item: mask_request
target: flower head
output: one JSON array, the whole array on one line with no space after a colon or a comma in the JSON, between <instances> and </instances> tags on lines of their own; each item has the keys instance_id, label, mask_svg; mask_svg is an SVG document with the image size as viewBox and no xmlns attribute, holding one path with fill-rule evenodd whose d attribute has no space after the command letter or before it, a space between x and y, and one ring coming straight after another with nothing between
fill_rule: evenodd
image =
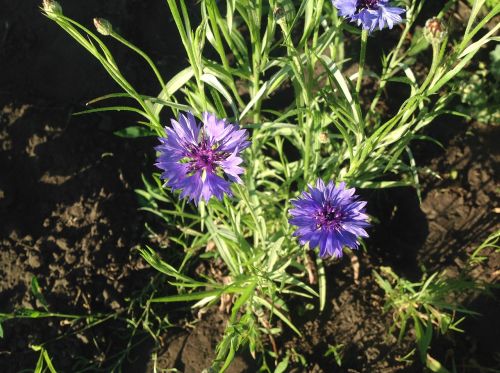
<instances>
[{"instance_id":1,"label":"flower head","mask_svg":"<svg viewBox=\"0 0 500 373\"><path fill-rule=\"evenodd\" d=\"M369 227L368 218L365 212L366 202L357 200L354 188L346 189L344 183L340 183L337 187L331 180L326 186L322 180L318 179L315 187L309 185L309 192L303 192L299 198L291 201L294 208L289 211L292 216L288 221L299 228L293 234L299 237L299 243L304 246L308 241L310 248L320 247L320 257L332 256L337 257L342 257L342 248L346 246L356 250L359 244L358 237L369 237L364 228Z\"/></svg>"},{"instance_id":2,"label":"flower head","mask_svg":"<svg viewBox=\"0 0 500 373\"><path fill-rule=\"evenodd\" d=\"M219 119L212 113L203 113L203 122L200 126L190 112L185 115L180 115L178 121L171 119L172 127L165 127L167 138L159 137L160 145L155 148L160 154L155 165L164 171L161 175L162 179L166 180L165 184L175 190L181 190L181 198L187 198L197 203L202 199L208 201L213 195L221 201L224 193L231 196L230 186L231 182L243 183L239 176L245 170L239 166L243 160L239 156L241 151L250 145L247 131L233 124L228 123L226 119Z\"/></svg>"},{"instance_id":3,"label":"flower head","mask_svg":"<svg viewBox=\"0 0 500 373\"><path fill-rule=\"evenodd\" d=\"M339 15L352 21L362 26L362 28L370 31L370 32L374 31L377 27L381 30L386 26L392 29L393 25L403 22L401 15L406 9L388 6L389 0L332 0L333 5L338 9Z\"/></svg>"}]
</instances>

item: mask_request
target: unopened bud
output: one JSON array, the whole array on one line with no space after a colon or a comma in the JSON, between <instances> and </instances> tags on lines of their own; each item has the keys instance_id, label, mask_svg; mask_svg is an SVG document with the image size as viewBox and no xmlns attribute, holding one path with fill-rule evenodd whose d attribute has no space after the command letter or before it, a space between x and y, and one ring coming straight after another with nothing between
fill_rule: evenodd
<instances>
[{"instance_id":1,"label":"unopened bud","mask_svg":"<svg viewBox=\"0 0 500 373\"><path fill-rule=\"evenodd\" d=\"M440 19L436 18L432 18L426 21L424 32L424 37L431 43L440 43L444 39L447 34L447 28Z\"/></svg>"},{"instance_id":2,"label":"unopened bud","mask_svg":"<svg viewBox=\"0 0 500 373\"><path fill-rule=\"evenodd\" d=\"M108 20L101 18L94 18L93 21L97 31L101 34L105 36L106 36L110 35L113 31L112 25L111 24Z\"/></svg>"},{"instance_id":3,"label":"unopened bud","mask_svg":"<svg viewBox=\"0 0 500 373\"><path fill-rule=\"evenodd\" d=\"M215 251L216 247L216 246L215 242L211 240L210 242L209 240L206 246L206 252L211 252Z\"/></svg>"},{"instance_id":4,"label":"unopened bud","mask_svg":"<svg viewBox=\"0 0 500 373\"><path fill-rule=\"evenodd\" d=\"M47 15L58 15L62 14L62 9L60 5L57 1L51 0L43 0L42 5L43 9Z\"/></svg>"},{"instance_id":5,"label":"unopened bud","mask_svg":"<svg viewBox=\"0 0 500 373\"><path fill-rule=\"evenodd\" d=\"M325 132L321 132L319 135L319 142L322 144L328 144L330 142L329 138L328 133Z\"/></svg>"}]
</instances>

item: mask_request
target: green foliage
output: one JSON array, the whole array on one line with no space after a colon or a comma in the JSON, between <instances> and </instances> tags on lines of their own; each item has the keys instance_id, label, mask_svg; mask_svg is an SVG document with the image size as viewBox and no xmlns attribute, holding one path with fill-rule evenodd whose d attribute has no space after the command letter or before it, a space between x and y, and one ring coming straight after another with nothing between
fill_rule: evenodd
<instances>
[{"instance_id":1,"label":"green foliage","mask_svg":"<svg viewBox=\"0 0 500 373\"><path fill-rule=\"evenodd\" d=\"M473 251L469 258L468 264L472 266L479 264L489 258L483 255L482 254L485 249L491 249L495 253L500 253L500 246L498 243L500 239L500 231L496 231L491 234L484 242Z\"/></svg>"},{"instance_id":2,"label":"green foliage","mask_svg":"<svg viewBox=\"0 0 500 373\"><path fill-rule=\"evenodd\" d=\"M40 346L39 346L34 345L30 347L35 351L40 351L39 360L38 358L37 364L34 370L34 373L45 373L43 372L57 373L52 362L48 353L47 350Z\"/></svg>"},{"instance_id":3,"label":"green foliage","mask_svg":"<svg viewBox=\"0 0 500 373\"><path fill-rule=\"evenodd\" d=\"M47 302L41 291L38 281L36 277L32 277L31 286L31 290L33 294L36 298L41 304L44 309L48 312L49 311Z\"/></svg>"},{"instance_id":4,"label":"green foliage","mask_svg":"<svg viewBox=\"0 0 500 373\"><path fill-rule=\"evenodd\" d=\"M490 53L490 65L480 62L477 69L472 72L464 71L457 79L458 92L462 104L457 107L457 110L467 113L472 118L484 123L496 124L500 123L500 112L498 109L500 106L500 99L498 93L500 89L500 45L497 45L496 49Z\"/></svg>"},{"instance_id":5,"label":"green foliage","mask_svg":"<svg viewBox=\"0 0 500 373\"><path fill-rule=\"evenodd\" d=\"M336 364L340 367L342 366L342 362L343 350L344 346L343 344L331 345L329 343L327 351L324 355L324 357L332 356L333 357Z\"/></svg>"},{"instance_id":6,"label":"green foliage","mask_svg":"<svg viewBox=\"0 0 500 373\"><path fill-rule=\"evenodd\" d=\"M485 1L485 5L489 10L493 9L500 3L499 0L487 0ZM474 0L468 0L469 3L472 7L474 4Z\"/></svg>"},{"instance_id":7,"label":"green foliage","mask_svg":"<svg viewBox=\"0 0 500 373\"><path fill-rule=\"evenodd\" d=\"M154 136L155 134L149 130L143 127L139 126L131 126L114 132L114 134L120 137L129 138L145 137L150 136Z\"/></svg>"},{"instance_id":8,"label":"green foliage","mask_svg":"<svg viewBox=\"0 0 500 373\"><path fill-rule=\"evenodd\" d=\"M463 278L449 278L443 273L435 273L417 282L412 282L398 276L388 267L380 267L382 274L375 272L373 273L378 284L385 291L385 299L384 312L391 311L394 323L390 330L391 334L397 327L399 331L398 341L402 339L411 322L414 328L417 347L419 352L420 360L427 365L429 369L437 368L439 363L427 353L435 331L444 334L451 330L462 332L458 327L465 317L457 318L457 313L468 315L477 314L460 306L459 301L460 297L467 293L482 290L482 286L474 281Z\"/></svg>"}]
</instances>

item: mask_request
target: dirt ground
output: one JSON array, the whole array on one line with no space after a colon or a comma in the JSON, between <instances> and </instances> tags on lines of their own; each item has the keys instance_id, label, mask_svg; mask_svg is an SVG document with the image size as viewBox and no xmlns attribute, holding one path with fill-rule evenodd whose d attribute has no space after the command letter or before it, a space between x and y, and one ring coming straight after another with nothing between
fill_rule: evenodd
<instances>
[{"instance_id":1,"label":"dirt ground","mask_svg":"<svg viewBox=\"0 0 500 373\"><path fill-rule=\"evenodd\" d=\"M74 116L88 100L118 89L98 64L66 35L41 15L36 2L0 2L0 25L0 312L7 313L23 308L41 308L30 289L33 276L37 278L51 312L74 314L126 313L129 299L153 282L156 272L143 262L135 248L150 239L143 226L151 218L137 211L139 205L133 189L142 187L141 173L148 174L153 168L155 139L121 139L112 132L131 124L136 119L120 113ZM390 314L383 314L383 293L371 276L372 271L384 265L411 279L419 278L423 270L457 272L463 267L468 255L487 235L500 227L498 209L499 129L446 116L431 126L428 133L442 143L446 151L431 143L414 144L418 164L432 171L422 175L422 204L414 190L404 189L365 193L371 210L381 221L372 231L366 250L355 253L360 268L356 279L350 257L327 265L329 303L319 318L312 312L294 312L294 318L304 335L301 339L287 332L276 341L279 352L296 351L292 372L421 372L421 365L405 363L402 358L412 350L411 334L399 344L387 332L392 322ZM46 346L58 372L79 372L91 362L95 364L90 371L110 371L131 342L126 323L118 316L90 329L80 329L63 339L69 327L55 318L3 321L4 335L0 342L0 372L15 372L34 369L39 355L29 347L49 341ZM188 63L179 56L182 50L165 3L134 0L88 1L63 1L64 12L90 26L92 16L105 16L133 42L144 48L158 64L166 77L172 76ZM430 354L448 366L454 361L459 372L478 371L477 365L499 369L500 303L493 297L483 296L468 300L466 306L482 315L468 318L462 326L466 332L437 337ZM159 313L175 312L175 320L185 320L161 334L162 348L157 354L158 368L178 368L182 372L199 372L208 365L227 318L214 310L196 321L188 308L171 310L164 308ZM142 62L112 43L126 76L147 94L156 94L152 79L143 74ZM132 340L130 355L125 357L123 371L152 372L152 365L144 363L150 358L152 342L145 333ZM491 283L498 282L500 255L491 253L487 261L475 269L475 276ZM232 372L254 372L256 364L243 353L230 368ZM343 345L343 367L337 367L332 357L324 357L330 345ZM306 367L300 363L299 355L306 357Z\"/></svg>"}]
</instances>

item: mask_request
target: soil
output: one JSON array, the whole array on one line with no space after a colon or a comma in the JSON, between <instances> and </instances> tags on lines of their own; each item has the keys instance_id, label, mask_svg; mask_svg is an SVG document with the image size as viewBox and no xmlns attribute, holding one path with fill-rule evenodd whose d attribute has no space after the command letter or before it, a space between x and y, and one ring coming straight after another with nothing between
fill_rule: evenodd
<instances>
[{"instance_id":1,"label":"soil","mask_svg":"<svg viewBox=\"0 0 500 373\"><path fill-rule=\"evenodd\" d=\"M87 100L118 90L115 84L83 49L39 13L37 2L0 2L0 256L0 313L10 313L23 308L43 310L43 303L32 294L32 278L37 279L50 311L78 315L116 315L89 329L83 319L70 324L56 318L26 319L19 318L2 321L4 335L0 342L0 372L32 371L40 354L29 346L44 344L58 372L93 371L111 371L121 364L125 372L151 372L155 363L146 364L154 353L157 368L176 368L184 372L200 372L210 363L228 317L215 309L199 317L187 308L157 308L159 317L171 316L171 324L156 337L160 350L154 350L154 339L146 333L133 334L125 318L130 306L129 301L158 279L157 272L142 261L135 247L151 240L169 246L166 237L150 237L143 225L158 223L137 210L140 205L133 189L142 187L141 175L152 172L154 139L123 139L112 133L133 123L137 118L118 113L75 116ZM382 266L391 266L398 275L417 280L425 272L445 271L456 274L464 268L468 255L492 232L499 229L498 199L499 129L445 117L430 126L428 134L443 143L445 151L429 141L413 145L421 172L421 205L416 191L404 188L378 192L363 191L380 223L373 228L366 250L327 264L328 305L318 318L301 304L292 304L294 322L301 327L302 339L287 331L275 341L282 356L293 351L290 372L421 372L423 366L402 359L414 348L412 332L399 343L387 332L392 324L391 314L383 312L383 293L370 275ZM151 55L167 78L172 76L187 64L165 3L134 0L90 1L65 1L64 12L89 26L92 16L105 16L124 35ZM459 372L476 371L479 366L500 369L498 344L500 303L493 297L483 295L465 300L466 306L482 315L469 318L461 325L466 332L437 337L429 353L448 367L455 364ZM146 94L156 94L152 78L143 74L142 62L120 46L111 43L126 76ZM474 277L492 284L498 281L500 255L489 250L487 260L473 269ZM243 352L230 367L231 372L255 372L258 364ZM342 366L338 368L332 355L324 357L330 347L342 345ZM300 355L308 362L302 365Z\"/></svg>"}]
</instances>

